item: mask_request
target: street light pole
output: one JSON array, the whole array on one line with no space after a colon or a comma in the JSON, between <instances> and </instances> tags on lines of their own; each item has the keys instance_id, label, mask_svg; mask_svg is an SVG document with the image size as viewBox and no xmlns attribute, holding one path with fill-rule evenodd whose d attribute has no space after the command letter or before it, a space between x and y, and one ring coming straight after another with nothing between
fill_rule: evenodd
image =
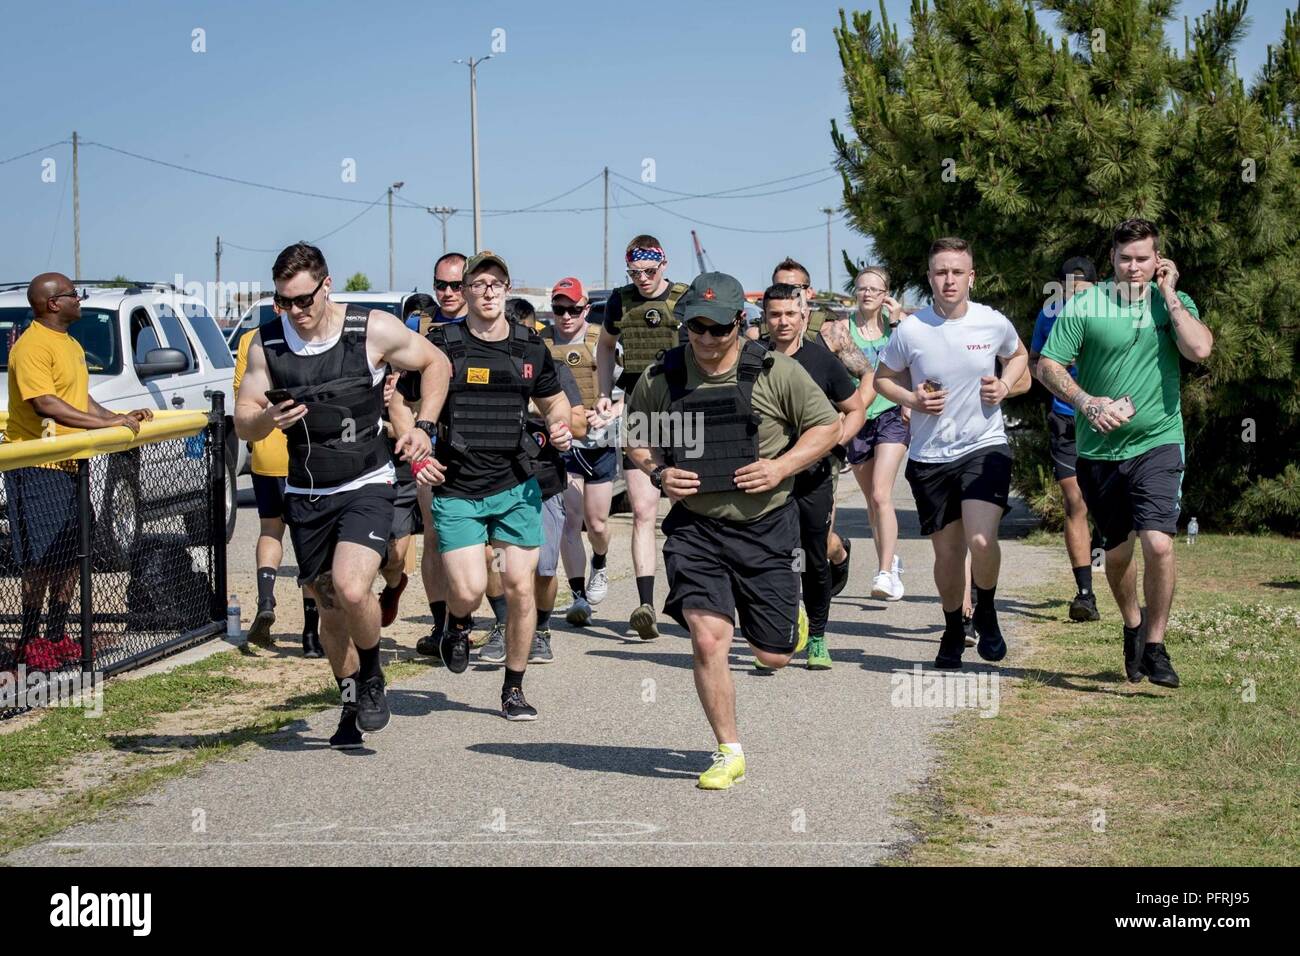
<instances>
[{"instance_id":1,"label":"street light pole","mask_svg":"<svg viewBox=\"0 0 1300 956\"><path fill-rule=\"evenodd\" d=\"M399 181L392 184L387 191L388 221L388 241L389 251L388 290L393 290L395 281L394 276L394 241L393 218L393 193L404 185L404 181Z\"/></svg>"},{"instance_id":2,"label":"street light pole","mask_svg":"<svg viewBox=\"0 0 1300 956\"><path fill-rule=\"evenodd\" d=\"M476 71L478 65L493 57L489 55L476 60L472 57L467 60L459 59L453 62L468 65L470 72L470 96L473 210L473 252L477 253L481 247L481 219L480 208L477 119Z\"/></svg>"},{"instance_id":3,"label":"street light pole","mask_svg":"<svg viewBox=\"0 0 1300 956\"><path fill-rule=\"evenodd\" d=\"M821 211L827 215L827 256L828 278L828 294L834 294L832 262L831 225L831 220L834 210L831 208L823 208Z\"/></svg>"}]
</instances>

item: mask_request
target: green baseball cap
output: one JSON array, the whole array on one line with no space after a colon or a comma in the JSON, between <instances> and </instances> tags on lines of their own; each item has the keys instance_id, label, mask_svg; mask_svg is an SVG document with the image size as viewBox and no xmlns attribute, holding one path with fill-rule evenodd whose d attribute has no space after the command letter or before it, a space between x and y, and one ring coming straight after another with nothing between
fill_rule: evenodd
<instances>
[{"instance_id":1,"label":"green baseball cap","mask_svg":"<svg viewBox=\"0 0 1300 956\"><path fill-rule=\"evenodd\" d=\"M491 265L496 265L504 272L507 279L509 279L509 269L504 259L490 250L482 250L468 259L462 275L466 277Z\"/></svg>"},{"instance_id":2,"label":"green baseball cap","mask_svg":"<svg viewBox=\"0 0 1300 956\"><path fill-rule=\"evenodd\" d=\"M677 318L683 323L692 318L698 317L708 319L719 324L729 324L737 320L738 314L743 312L745 300L743 288L740 282L732 276L721 272L709 272L698 275L679 300L674 311Z\"/></svg>"}]
</instances>

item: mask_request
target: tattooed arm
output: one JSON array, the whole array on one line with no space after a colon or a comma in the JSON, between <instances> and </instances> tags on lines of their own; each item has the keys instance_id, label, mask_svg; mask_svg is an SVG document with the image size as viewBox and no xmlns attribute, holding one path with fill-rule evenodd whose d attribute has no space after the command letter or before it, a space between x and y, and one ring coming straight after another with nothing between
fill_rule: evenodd
<instances>
[{"instance_id":1,"label":"tattooed arm","mask_svg":"<svg viewBox=\"0 0 1300 956\"><path fill-rule=\"evenodd\" d=\"M848 325L849 319L837 319L823 324L820 333L823 342L839 359L852 376L861 379L867 375L871 367L862 351L854 344Z\"/></svg>"},{"instance_id":2,"label":"tattooed arm","mask_svg":"<svg viewBox=\"0 0 1300 956\"><path fill-rule=\"evenodd\" d=\"M1102 433L1110 432L1127 422L1128 418L1111 410L1112 398L1103 396L1091 396L1078 386L1066 367L1045 356L1040 356L1038 363L1038 376L1043 385L1054 395L1074 407L1086 417L1096 430Z\"/></svg>"}]
</instances>

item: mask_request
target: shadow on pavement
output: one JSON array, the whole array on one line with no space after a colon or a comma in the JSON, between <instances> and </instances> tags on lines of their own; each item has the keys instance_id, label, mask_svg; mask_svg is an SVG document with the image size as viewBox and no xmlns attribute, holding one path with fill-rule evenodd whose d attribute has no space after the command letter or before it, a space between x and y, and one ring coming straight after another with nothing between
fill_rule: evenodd
<instances>
[{"instance_id":1,"label":"shadow on pavement","mask_svg":"<svg viewBox=\"0 0 1300 956\"><path fill-rule=\"evenodd\" d=\"M634 776L664 779L680 779L696 777L709 765L710 753L701 751L677 751L652 747L627 747L548 742L528 743L501 742L475 744L465 748L472 752L532 762L553 764L571 769L595 771L603 773L616 772Z\"/></svg>"}]
</instances>

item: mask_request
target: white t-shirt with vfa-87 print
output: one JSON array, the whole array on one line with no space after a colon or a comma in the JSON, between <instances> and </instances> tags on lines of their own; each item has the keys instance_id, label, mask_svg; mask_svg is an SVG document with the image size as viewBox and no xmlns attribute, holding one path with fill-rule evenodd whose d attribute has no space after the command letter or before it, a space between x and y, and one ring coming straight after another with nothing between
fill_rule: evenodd
<instances>
[{"instance_id":1,"label":"white t-shirt with vfa-87 print","mask_svg":"<svg viewBox=\"0 0 1300 956\"><path fill-rule=\"evenodd\" d=\"M980 400L981 376L997 376L996 358L1009 359L1017 350L1020 340L1009 318L993 308L970 301L963 317L947 321L930 306L901 320L879 360L895 372L909 371L914 388L929 379L939 382L948 393L943 414L936 416L913 410L911 417L910 460L926 463L951 462L971 452L1007 443L1001 406L988 406Z\"/></svg>"}]
</instances>

